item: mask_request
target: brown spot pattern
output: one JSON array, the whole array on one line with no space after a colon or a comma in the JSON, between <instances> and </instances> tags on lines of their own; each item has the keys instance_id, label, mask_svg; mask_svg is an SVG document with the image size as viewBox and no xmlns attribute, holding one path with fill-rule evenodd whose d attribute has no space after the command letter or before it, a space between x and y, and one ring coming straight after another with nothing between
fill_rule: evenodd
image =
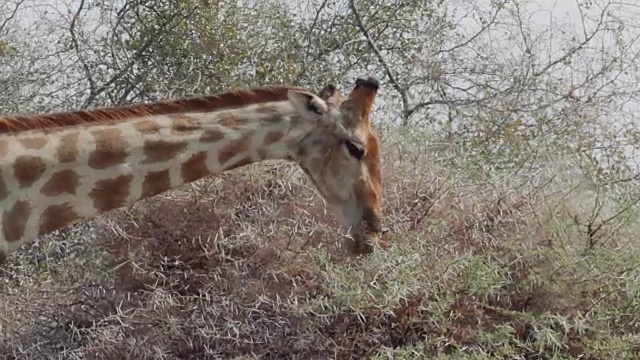
<instances>
[{"instance_id":1,"label":"brown spot pattern","mask_svg":"<svg viewBox=\"0 0 640 360\"><path fill-rule=\"evenodd\" d=\"M95 169L103 169L123 163L128 155L127 150L127 145L123 138L120 130L115 128L111 129L103 129L92 131L96 144L96 148L90 155L88 161L89 166Z\"/></svg>"},{"instance_id":2,"label":"brown spot pattern","mask_svg":"<svg viewBox=\"0 0 640 360\"><path fill-rule=\"evenodd\" d=\"M6 140L0 140L0 157L3 157L7 155L8 151L8 145Z\"/></svg>"},{"instance_id":3,"label":"brown spot pattern","mask_svg":"<svg viewBox=\"0 0 640 360\"><path fill-rule=\"evenodd\" d=\"M247 151L249 147L249 139L245 137L235 140L230 143L220 151L218 158L220 165L227 163L230 159L238 154L242 153Z\"/></svg>"},{"instance_id":4,"label":"brown spot pattern","mask_svg":"<svg viewBox=\"0 0 640 360\"><path fill-rule=\"evenodd\" d=\"M74 211L72 206L68 202L63 204L55 205L50 206L43 211L40 221L39 230L39 235L42 235L58 229L62 228L71 223L79 218L78 214Z\"/></svg>"},{"instance_id":5,"label":"brown spot pattern","mask_svg":"<svg viewBox=\"0 0 640 360\"><path fill-rule=\"evenodd\" d=\"M151 172L146 175L142 185L142 198L153 196L162 192L169 189L171 185L170 178L170 174L168 169L164 170L155 172Z\"/></svg>"},{"instance_id":6,"label":"brown spot pattern","mask_svg":"<svg viewBox=\"0 0 640 360\"><path fill-rule=\"evenodd\" d=\"M282 116L278 114L274 114L273 116L270 116L262 119L261 121L262 121L269 124L277 124L281 122L282 120Z\"/></svg>"},{"instance_id":7,"label":"brown spot pattern","mask_svg":"<svg viewBox=\"0 0 640 360\"><path fill-rule=\"evenodd\" d=\"M58 159L61 163L66 163L70 162L75 161L79 153L78 145L79 139L79 132L74 132L65 135L61 138L56 150L56 155Z\"/></svg>"},{"instance_id":8,"label":"brown spot pattern","mask_svg":"<svg viewBox=\"0 0 640 360\"><path fill-rule=\"evenodd\" d=\"M184 162L181 168L181 174L184 182L191 182L201 178L209 174L208 168L206 164L207 157L207 153L203 151L204 152L199 152L191 156L191 158Z\"/></svg>"},{"instance_id":9,"label":"brown spot pattern","mask_svg":"<svg viewBox=\"0 0 640 360\"><path fill-rule=\"evenodd\" d=\"M137 131L143 134L151 134L156 133L160 130L160 126L157 122L150 120L141 120L134 123L133 126Z\"/></svg>"},{"instance_id":10,"label":"brown spot pattern","mask_svg":"<svg viewBox=\"0 0 640 360\"><path fill-rule=\"evenodd\" d=\"M264 143L265 146L271 145L281 139L284 135L281 131L271 131L265 136Z\"/></svg>"},{"instance_id":11,"label":"brown spot pattern","mask_svg":"<svg viewBox=\"0 0 640 360\"><path fill-rule=\"evenodd\" d=\"M19 139L19 141L23 146L24 147L28 149L40 149L46 145L48 140L44 137L31 137L29 138L25 138Z\"/></svg>"},{"instance_id":12,"label":"brown spot pattern","mask_svg":"<svg viewBox=\"0 0 640 360\"><path fill-rule=\"evenodd\" d=\"M57 196L66 193L74 195L76 194L76 190L80 184L79 175L75 171L70 169L66 169L57 172L52 175L49 179L42 187L40 191L42 195L51 196Z\"/></svg>"},{"instance_id":13,"label":"brown spot pattern","mask_svg":"<svg viewBox=\"0 0 640 360\"><path fill-rule=\"evenodd\" d=\"M144 145L144 153L146 157L141 163L151 163L164 162L176 157L180 152L187 148L188 144L187 142L173 142L162 140L147 140Z\"/></svg>"},{"instance_id":14,"label":"brown spot pattern","mask_svg":"<svg viewBox=\"0 0 640 360\"><path fill-rule=\"evenodd\" d=\"M231 113L227 114L222 115L222 119L220 120L220 124L226 127L235 128L241 126L246 123L246 119L243 118L235 114Z\"/></svg>"},{"instance_id":15,"label":"brown spot pattern","mask_svg":"<svg viewBox=\"0 0 640 360\"><path fill-rule=\"evenodd\" d=\"M241 159L224 168L225 171L231 170L240 167L250 164L254 162L254 159L249 156L246 156Z\"/></svg>"},{"instance_id":16,"label":"brown spot pattern","mask_svg":"<svg viewBox=\"0 0 640 360\"><path fill-rule=\"evenodd\" d=\"M183 114L174 114L170 116L172 123L172 127L171 132L175 135L182 135L189 132L195 131L200 129L198 122L193 118L187 115Z\"/></svg>"},{"instance_id":17,"label":"brown spot pattern","mask_svg":"<svg viewBox=\"0 0 640 360\"><path fill-rule=\"evenodd\" d=\"M219 141L225 138L225 134L221 131L216 129L206 129L202 135L201 134L200 141L203 143L210 143Z\"/></svg>"},{"instance_id":18,"label":"brown spot pattern","mask_svg":"<svg viewBox=\"0 0 640 360\"><path fill-rule=\"evenodd\" d=\"M269 158L269 152L267 150L263 149L258 149L257 152L260 159L264 160L268 158Z\"/></svg>"},{"instance_id":19,"label":"brown spot pattern","mask_svg":"<svg viewBox=\"0 0 640 360\"><path fill-rule=\"evenodd\" d=\"M122 175L115 178L97 181L88 196L93 200L94 207L100 212L103 212L124 206L130 193L130 187L133 176L131 175Z\"/></svg>"},{"instance_id":20,"label":"brown spot pattern","mask_svg":"<svg viewBox=\"0 0 640 360\"><path fill-rule=\"evenodd\" d=\"M2 175L1 168L0 170L0 201L6 199L9 194L6 183L3 176Z\"/></svg>"},{"instance_id":21,"label":"brown spot pattern","mask_svg":"<svg viewBox=\"0 0 640 360\"><path fill-rule=\"evenodd\" d=\"M256 108L256 112L262 114L274 114L279 112L278 106L273 104L261 104Z\"/></svg>"},{"instance_id":22,"label":"brown spot pattern","mask_svg":"<svg viewBox=\"0 0 640 360\"><path fill-rule=\"evenodd\" d=\"M14 163L14 176L22 188L30 186L42 176L46 169L46 166L44 162L41 158L29 155L22 155L17 157Z\"/></svg>"},{"instance_id":23,"label":"brown spot pattern","mask_svg":"<svg viewBox=\"0 0 640 360\"><path fill-rule=\"evenodd\" d=\"M11 209L5 211L2 219L3 231L5 239L9 242L14 242L19 240L24 234L26 228L26 224L31 214L31 207L28 201L20 200L13 205Z\"/></svg>"}]
</instances>

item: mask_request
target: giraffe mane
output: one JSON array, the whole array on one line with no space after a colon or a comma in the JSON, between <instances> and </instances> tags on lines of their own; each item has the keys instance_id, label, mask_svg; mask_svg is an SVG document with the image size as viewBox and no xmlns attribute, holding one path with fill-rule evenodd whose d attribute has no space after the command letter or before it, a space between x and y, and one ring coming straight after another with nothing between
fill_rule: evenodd
<instances>
[{"instance_id":1,"label":"giraffe mane","mask_svg":"<svg viewBox=\"0 0 640 360\"><path fill-rule=\"evenodd\" d=\"M172 114L184 112L209 111L274 101L282 101L287 99L288 90L304 90L300 87L284 85L277 86L267 86L248 89L236 90L216 95L156 102L144 104L140 103L127 106L110 107L46 114L11 116L0 117L0 134L32 130L42 130L92 123L116 123L143 116Z\"/></svg>"}]
</instances>

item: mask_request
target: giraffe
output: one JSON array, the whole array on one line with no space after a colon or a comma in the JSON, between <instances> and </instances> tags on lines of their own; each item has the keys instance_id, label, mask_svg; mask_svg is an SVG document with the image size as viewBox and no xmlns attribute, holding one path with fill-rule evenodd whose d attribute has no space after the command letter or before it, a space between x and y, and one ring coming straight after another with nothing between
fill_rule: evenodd
<instances>
[{"instance_id":1,"label":"giraffe","mask_svg":"<svg viewBox=\"0 0 640 360\"><path fill-rule=\"evenodd\" d=\"M297 163L343 225L350 229L345 244L351 253L369 254L381 233L381 216L382 186L378 137L370 127L369 115L379 87L377 78L356 78L354 89L344 97L333 84L327 84L317 95L298 86L276 85L234 90L217 95L69 112L0 117L0 263L21 246L40 236L111 210L117 209L199 179L268 159L288 160Z\"/></svg>"}]
</instances>

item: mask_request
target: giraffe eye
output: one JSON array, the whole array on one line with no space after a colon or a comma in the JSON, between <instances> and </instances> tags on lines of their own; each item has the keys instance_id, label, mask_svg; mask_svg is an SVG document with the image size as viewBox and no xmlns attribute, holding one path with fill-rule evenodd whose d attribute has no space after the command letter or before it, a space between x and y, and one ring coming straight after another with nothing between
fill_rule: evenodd
<instances>
[{"instance_id":1,"label":"giraffe eye","mask_svg":"<svg viewBox=\"0 0 640 360\"><path fill-rule=\"evenodd\" d=\"M357 159L360 160L364 157L365 151L364 147L361 145L349 140L345 140L345 145L350 154Z\"/></svg>"}]
</instances>

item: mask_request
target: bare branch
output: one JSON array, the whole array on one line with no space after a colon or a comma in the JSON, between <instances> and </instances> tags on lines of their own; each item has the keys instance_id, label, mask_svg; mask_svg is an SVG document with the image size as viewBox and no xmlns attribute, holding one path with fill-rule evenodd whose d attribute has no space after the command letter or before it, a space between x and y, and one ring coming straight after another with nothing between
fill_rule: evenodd
<instances>
[{"instance_id":1,"label":"bare branch","mask_svg":"<svg viewBox=\"0 0 640 360\"><path fill-rule=\"evenodd\" d=\"M545 73L550 69L558 64L566 61L578 52L582 50L586 45L590 43L599 32L604 24L604 18L606 15L606 10L610 4L608 3L603 11L601 12L599 21L596 27L585 39L568 51L563 55L547 64L544 68L532 74L537 77Z\"/></svg>"},{"instance_id":2,"label":"bare branch","mask_svg":"<svg viewBox=\"0 0 640 360\"><path fill-rule=\"evenodd\" d=\"M26 0L21 0L17 2L16 1L15 6L11 12L8 17L6 17L2 23L0 25L0 31L4 30L8 23L15 18L16 14L17 14L20 7L25 1Z\"/></svg>"},{"instance_id":3,"label":"bare branch","mask_svg":"<svg viewBox=\"0 0 640 360\"><path fill-rule=\"evenodd\" d=\"M433 54L438 55L444 53L448 53L467 46L470 44L494 25L497 18L503 8L506 1L496 6L497 9L488 22L479 30L468 39L450 48L438 51Z\"/></svg>"},{"instance_id":4,"label":"bare branch","mask_svg":"<svg viewBox=\"0 0 640 360\"><path fill-rule=\"evenodd\" d=\"M108 80L99 87L92 90L90 94L84 102L82 108L89 107L97 97L109 88L113 84L119 80L130 71L130 70L140 59L145 52L149 49L152 44L160 39L165 32L170 30L172 24L179 16L179 12L175 12L173 16L160 25L157 31L153 35L149 35L145 41L131 57L130 61L121 69Z\"/></svg>"},{"instance_id":5,"label":"bare branch","mask_svg":"<svg viewBox=\"0 0 640 360\"><path fill-rule=\"evenodd\" d=\"M360 31L365 37L369 45L374 52L384 69L393 87L399 94L401 98L403 109L403 123L408 121L408 116L409 101L406 92L396 79L391 69L373 40L365 26L358 10L355 5L354 0L350 0L349 4L357 23L357 25Z\"/></svg>"},{"instance_id":6,"label":"bare branch","mask_svg":"<svg viewBox=\"0 0 640 360\"><path fill-rule=\"evenodd\" d=\"M304 58L305 60L302 65L302 68L299 72L294 81L294 85L300 85L302 79L306 74L308 67L308 60L311 49L311 37L313 32L317 26L320 15L327 5L330 0L324 0L320 7L316 11L313 21L308 31L306 38L307 44L307 49Z\"/></svg>"},{"instance_id":7,"label":"bare branch","mask_svg":"<svg viewBox=\"0 0 640 360\"><path fill-rule=\"evenodd\" d=\"M79 5L71 21L69 28L70 33L73 45L77 55L80 63L85 73L86 78L89 84L90 92L89 97L92 97L96 92L96 84L93 78L91 69L89 67L84 57L81 52L75 29L77 20L80 18L80 15L84 7L85 1L81 0Z\"/></svg>"}]
</instances>

